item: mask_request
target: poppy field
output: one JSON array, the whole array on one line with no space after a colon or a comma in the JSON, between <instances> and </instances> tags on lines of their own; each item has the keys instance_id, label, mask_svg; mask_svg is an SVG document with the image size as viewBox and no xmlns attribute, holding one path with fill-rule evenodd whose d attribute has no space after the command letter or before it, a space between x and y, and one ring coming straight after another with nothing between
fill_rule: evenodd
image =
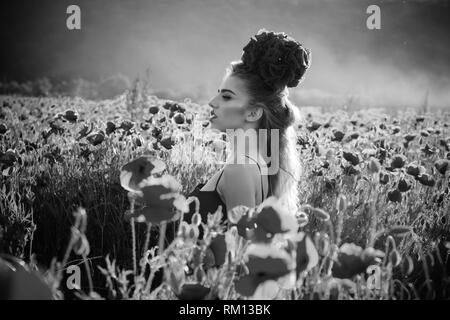
<instances>
[{"instance_id":1,"label":"poppy field","mask_svg":"<svg viewBox=\"0 0 450 320\"><path fill-rule=\"evenodd\" d=\"M73 299L348 299L448 299L450 295L449 259L450 241L450 112L420 114L414 110L398 110L387 115L383 110L337 111L319 113L302 112L303 118L297 129L297 146L302 166L298 189L300 201L298 213L290 213L272 196L253 209L242 206L229 210L226 224L221 223L221 211L212 212L204 222L198 212L184 220L190 206L199 207L196 198L186 196L200 182L204 182L222 167L216 157L225 145L221 136L208 130L207 109L187 98L183 101L172 101L145 94L138 100L122 95L113 100L91 101L75 98L0 96L0 282L8 281L10 290L1 289L0 295L10 298L34 298ZM25 280L34 293L20 289ZM74 268L80 272L78 280L72 276Z\"/></svg>"}]
</instances>

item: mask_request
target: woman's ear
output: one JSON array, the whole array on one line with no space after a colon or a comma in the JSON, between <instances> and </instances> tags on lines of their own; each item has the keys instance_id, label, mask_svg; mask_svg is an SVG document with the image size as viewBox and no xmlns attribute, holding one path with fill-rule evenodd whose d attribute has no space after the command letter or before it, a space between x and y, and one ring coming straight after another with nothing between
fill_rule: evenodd
<instances>
[{"instance_id":1,"label":"woman's ear","mask_svg":"<svg viewBox=\"0 0 450 320\"><path fill-rule=\"evenodd\" d=\"M248 122L253 122L260 121L258 120L262 117L264 110L263 112L263 107L257 104L248 108L248 109L246 112L246 116L245 120Z\"/></svg>"}]
</instances>

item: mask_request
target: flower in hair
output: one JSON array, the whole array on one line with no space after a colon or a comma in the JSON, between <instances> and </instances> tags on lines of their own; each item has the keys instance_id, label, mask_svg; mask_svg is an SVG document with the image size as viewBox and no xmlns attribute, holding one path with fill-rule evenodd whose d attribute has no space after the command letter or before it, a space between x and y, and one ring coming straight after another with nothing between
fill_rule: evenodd
<instances>
[{"instance_id":1,"label":"flower in hair","mask_svg":"<svg viewBox=\"0 0 450 320\"><path fill-rule=\"evenodd\" d=\"M297 86L302 79L306 71L310 67L311 61L311 54L310 50L304 47L297 41L287 35L283 32L278 33L270 32L265 29L260 29L258 32L243 49L242 61L249 71L258 74L265 83L270 87L274 89L286 86L291 87Z\"/></svg>"}]
</instances>

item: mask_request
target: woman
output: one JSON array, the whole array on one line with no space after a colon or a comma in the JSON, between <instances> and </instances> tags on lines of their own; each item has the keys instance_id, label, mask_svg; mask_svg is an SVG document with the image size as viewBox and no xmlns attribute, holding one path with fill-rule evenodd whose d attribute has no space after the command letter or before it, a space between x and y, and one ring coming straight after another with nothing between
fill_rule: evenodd
<instances>
[{"instance_id":1,"label":"woman","mask_svg":"<svg viewBox=\"0 0 450 320\"><path fill-rule=\"evenodd\" d=\"M224 132L230 137L229 132L233 132L254 130L258 132L262 129L267 129L267 140L252 144L241 151L235 148L222 170L218 172L205 184L199 184L189 196L196 196L200 203L199 211L205 223L209 212L214 213L219 206L222 206L223 220L227 219L227 211L239 205L254 207L273 194L284 203L292 214L296 214L298 197L297 183L300 172L298 155L296 149L296 135L294 126L299 117L298 110L288 99L288 87L296 87L302 79L311 62L311 54L309 50L284 33L276 33L261 29L243 49L243 54L240 61L233 61L226 72L217 95L208 103L211 108L211 128ZM266 154L261 150L268 150L269 157L278 156L278 169L275 173L263 174L261 169L270 165L264 161ZM271 129L278 129L279 136L278 141L271 141ZM195 203L191 203L190 212L184 216L188 223L195 210ZM247 163L236 161L239 156L248 159ZM271 154L271 149L274 144L276 148ZM235 134L231 139L237 139Z\"/></svg>"}]
</instances>

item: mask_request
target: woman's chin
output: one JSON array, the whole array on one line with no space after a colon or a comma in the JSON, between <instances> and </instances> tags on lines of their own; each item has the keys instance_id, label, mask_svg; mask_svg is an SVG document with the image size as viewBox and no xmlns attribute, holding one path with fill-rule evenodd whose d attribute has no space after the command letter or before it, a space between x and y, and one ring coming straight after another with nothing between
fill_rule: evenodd
<instances>
[{"instance_id":1,"label":"woman's chin","mask_svg":"<svg viewBox=\"0 0 450 320\"><path fill-rule=\"evenodd\" d=\"M210 129L219 130L217 131L222 131L215 121L214 120L216 119L212 119L210 122Z\"/></svg>"}]
</instances>

